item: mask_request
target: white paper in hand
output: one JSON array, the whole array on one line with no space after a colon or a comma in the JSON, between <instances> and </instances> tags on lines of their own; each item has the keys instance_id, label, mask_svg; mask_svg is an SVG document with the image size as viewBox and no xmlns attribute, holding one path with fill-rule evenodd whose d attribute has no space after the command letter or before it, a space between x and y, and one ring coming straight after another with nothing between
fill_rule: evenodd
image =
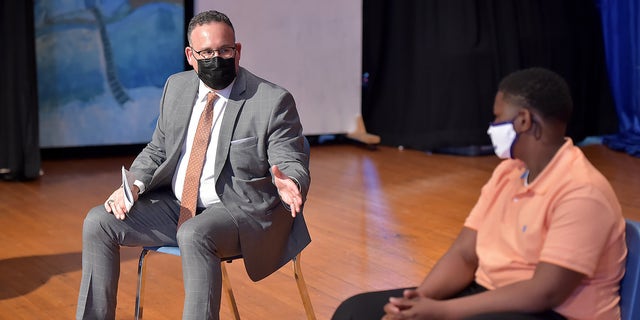
<instances>
[{"instance_id":1,"label":"white paper in hand","mask_svg":"<svg viewBox=\"0 0 640 320\"><path fill-rule=\"evenodd\" d=\"M122 166L122 184L124 192L124 197L126 209L128 212L134 203L134 200L131 189L135 180L135 178L132 173L131 173Z\"/></svg>"}]
</instances>

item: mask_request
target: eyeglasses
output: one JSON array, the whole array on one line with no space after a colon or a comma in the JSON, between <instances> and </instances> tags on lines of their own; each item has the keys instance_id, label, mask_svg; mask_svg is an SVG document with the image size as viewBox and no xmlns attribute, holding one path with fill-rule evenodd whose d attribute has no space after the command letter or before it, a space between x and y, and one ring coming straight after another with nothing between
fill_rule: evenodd
<instances>
[{"instance_id":1,"label":"eyeglasses","mask_svg":"<svg viewBox=\"0 0 640 320\"><path fill-rule=\"evenodd\" d=\"M208 59L213 58L216 54L220 57L225 59L234 57L236 49L236 47L234 46L230 46L228 47L223 47L216 50L217 49L205 49L198 51L192 48L191 49L201 57L204 59Z\"/></svg>"}]
</instances>

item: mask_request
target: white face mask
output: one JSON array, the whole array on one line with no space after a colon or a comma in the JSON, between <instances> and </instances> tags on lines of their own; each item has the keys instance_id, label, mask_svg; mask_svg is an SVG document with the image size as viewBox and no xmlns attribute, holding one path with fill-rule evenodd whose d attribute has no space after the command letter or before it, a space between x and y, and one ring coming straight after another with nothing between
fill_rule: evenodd
<instances>
[{"instance_id":1,"label":"white face mask","mask_svg":"<svg viewBox=\"0 0 640 320\"><path fill-rule=\"evenodd\" d=\"M510 122L491 123L486 133L490 136L492 142L495 154L500 158L503 159L513 158L512 149L515 142L517 138L517 134L515 130L513 125L513 121L508 121Z\"/></svg>"}]
</instances>

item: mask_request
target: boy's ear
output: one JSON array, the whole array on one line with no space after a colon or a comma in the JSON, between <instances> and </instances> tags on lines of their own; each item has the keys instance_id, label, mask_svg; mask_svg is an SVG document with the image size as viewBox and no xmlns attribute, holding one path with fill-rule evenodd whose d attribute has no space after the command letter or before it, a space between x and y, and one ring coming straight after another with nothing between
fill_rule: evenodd
<instances>
[{"instance_id":1,"label":"boy's ear","mask_svg":"<svg viewBox=\"0 0 640 320\"><path fill-rule=\"evenodd\" d=\"M522 109L518 111L518 114L514 123L515 130L518 132L525 132L529 130L532 126L533 125L532 120L533 120L533 116L530 110L526 108L522 108Z\"/></svg>"}]
</instances>

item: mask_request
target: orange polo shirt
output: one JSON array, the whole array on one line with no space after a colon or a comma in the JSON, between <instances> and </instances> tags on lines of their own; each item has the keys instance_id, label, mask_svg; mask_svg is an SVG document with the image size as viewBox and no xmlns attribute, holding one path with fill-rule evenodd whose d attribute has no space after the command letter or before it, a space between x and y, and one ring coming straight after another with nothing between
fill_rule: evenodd
<instances>
[{"instance_id":1,"label":"orange polo shirt","mask_svg":"<svg viewBox=\"0 0 640 320\"><path fill-rule=\"evenodd\" d=\"M479 259L479 266L476 272L476 282L490 290L531 278L539 261L554 264L586 275L581 284L566 301L554 310L570 319L620 319L619 303L619 283L624 273L624 265L626 254L625 233L625 223L618 200L608 181L588 160L579 148L574 146L568 137L552 160L533 182L526 187L524 181L526 169L524 163L518 160L505 160L497 166L490 179L482 189L480 198L465 222L465 226L477 231L476 251Z\"/></svg>"}]
</instances>

